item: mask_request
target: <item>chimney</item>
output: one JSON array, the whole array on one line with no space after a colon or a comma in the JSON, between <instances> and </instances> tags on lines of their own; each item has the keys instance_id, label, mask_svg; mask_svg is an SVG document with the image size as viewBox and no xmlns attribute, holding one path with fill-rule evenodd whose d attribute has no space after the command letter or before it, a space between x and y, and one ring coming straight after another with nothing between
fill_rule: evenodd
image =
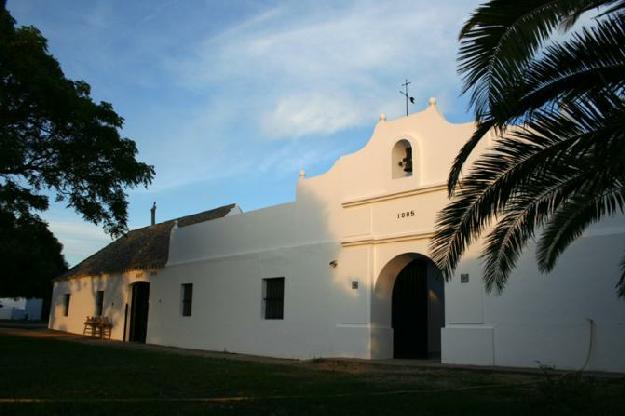
<instances>
[{"instance_id":1,"label":"chimney","mask_svg":"<svg viewBox=\"0 0 625 416\"><path fill-rule=\"evenodd\" d=\"M156 202L154 202L152 208L150 209L151 213L151 225L155 225L156 207Z\"/></svg>"}]
</instances>

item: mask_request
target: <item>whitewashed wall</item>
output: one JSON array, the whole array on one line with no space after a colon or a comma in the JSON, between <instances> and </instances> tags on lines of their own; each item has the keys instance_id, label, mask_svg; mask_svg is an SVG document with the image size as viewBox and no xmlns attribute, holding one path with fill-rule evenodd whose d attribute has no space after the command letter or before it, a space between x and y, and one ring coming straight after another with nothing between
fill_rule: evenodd
<instances>
[{"instance_id":1,"label":"whitewashed wall","mask_svg":"<svg viewBox=\"0 0 625 416\"><path fill-rule=\"evenodd\" d=\"M359 314L360 320L350 319L354 309L364 302L365 296L358 291L350 292L339 283L340 276L327 264L337 256L337 244L327 243L300 247L269 250L258 253L229 256L196 263L171 266L152 281L148 342L174 346L298 358L334 355L367 356L367 323L365 314ZM262 305L262 278L285 277L284 320L264 320ZM186 317L181 314L181 287L182 283L193 283L192 316ZM360 331L353 329L355 325L360 327Z\"/></svg>"},{"instance_id":2,"label":"whitewashed wall","mask_svg":"<svg viewBox=\"0 0 625 416\"><path fill-rule=\"evenodd\" d=\"M581 369L587 361L587 369L625 372L625 358L618 351L625 351L625 301L617 298L614 287L619 273L619 260L625 250L625 236L623 232L623 217L613 217L600 222L571 246L562 256L554 271L546 276L536 269L533 245L529 247L526 255L522 257L502 295L483 293L479 279L480 267L475 259L465 259L457 272L470 273L470 283L462 285L457 278L447 285L447 324L443 332L443 360L447 362L530 367L545 365L569 369Z\"/></svg>"},{"instance_id":3,"label":"whitewashed wall","mask_svg":"<svg viewBox=\"0 0 625 416\"><path fill-rule=\"evenodd\" d=\"M94 316L96 312L96 292L100 290L104 291L102 316L108 317L112 322L111 339L122 340L123 336L125 305L130 303L131 294L130 285L138 281L149 281L151 272L138 270L120 274L105 275L94 277L85 277L59 281L55 282L52 296L49 326L52 329L78 334L83 334L84 324L87 316ZM64 298L65 294L71 294L68 315L64 317Z\"/></svg>"},{"instance_id":4,"label":"whitewashed wall","mask_svg":"<svg viewBox=\"0 0 625 416\"><path fill-rule=\"evenodd\" d=\"M40 320L41 318L42 305L43 301L39 298L27 298L20 297L16 298L0 298L0 319L5 320Z\"/></svg>"},{"instance_id":5,"label":"whitewashed wall","mask_svg":"<svg viewBox=\"0 0 625 416\"><path fill-rule=\"evenodd\" d=\"M473 130L473 124L449 124L433 105L423 112L395 120L377 122L370 142L361 150L340 158L326 174L311 178L299 177L295 202L172 230L169 263L157 275L138 277L132 273L94 279L81 279L56 283L51 327L76 332L82 331L82 319L93 312L96 287L105 287L105 311L115 320L114 337L121 338L120 319L132 279L148 279L151 283L148 343L297 358L344 356L371 358L391 358L393 333L390 323L392 287L396 273L416 254L427 255L436 215L447 202L445 183L451 162ZM587 369L625 372L625 302L616 298L614 287L619 275L618 262L625 248L625 220L621 216L601 223L566 252L553 274L546 276L537 273L531 249L521 260L502 296L485 294L475 246L457 270L470 275L468 284L455 279L445 285L445 327L442 334L442 361L453 363L535 367L541 363L574 370L586 362L591 318L593 322L593 343ZM264 320L262 316L262 278L285 277L285 320ZM393 147L398 140L409 140L413 149L413 176L393 179ZM181 287L182 283L193 283L193 304L191 317L181 317ZM62 318L62 294L71 291L70 317ZM478 151L490 143L485 139Z\"/></svg>"}]
</instances>

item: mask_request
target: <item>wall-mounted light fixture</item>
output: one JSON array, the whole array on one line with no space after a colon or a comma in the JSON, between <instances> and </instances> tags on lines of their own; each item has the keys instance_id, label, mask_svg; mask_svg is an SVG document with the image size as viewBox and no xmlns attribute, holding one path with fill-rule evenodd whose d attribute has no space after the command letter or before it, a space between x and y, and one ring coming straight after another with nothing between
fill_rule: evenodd
<instances>
[{"instance_id":1,"label":"wall-mounted light fixture","mask_svg":"<svg viewBox=\"0 0 625 416\"><path fill-rule=\"evenodd\" d=\"M338 266L338 262L337 260L333 260L329 262L329 266L333 268L336 268Z\"/></svg>"}]
</instances>

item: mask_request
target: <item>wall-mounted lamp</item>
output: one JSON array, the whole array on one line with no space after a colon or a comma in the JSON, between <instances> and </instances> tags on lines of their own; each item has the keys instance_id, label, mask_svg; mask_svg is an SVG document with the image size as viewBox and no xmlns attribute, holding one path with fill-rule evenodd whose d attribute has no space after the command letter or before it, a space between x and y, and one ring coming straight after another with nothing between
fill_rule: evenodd
<instances>
[{"instance_id":1,"label":"wall-mounted lamp","mask_svg":"<svg viewBox=\"0 0 625 416\"><path fill-rule=\"evenodd\" d=\"M333 267L331 268L336 268L338 266L338 262L337 260L333 260L329 262L329 266Z\"/></svg>"}]
</instances>

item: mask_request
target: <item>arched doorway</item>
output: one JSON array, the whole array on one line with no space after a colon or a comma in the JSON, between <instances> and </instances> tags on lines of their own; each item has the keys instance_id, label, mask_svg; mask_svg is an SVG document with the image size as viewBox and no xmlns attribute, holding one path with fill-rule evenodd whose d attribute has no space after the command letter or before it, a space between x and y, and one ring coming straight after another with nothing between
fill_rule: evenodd
<instances>
[{"instance_id":1,"label":"arched doorway","mask_svg":"<svg viewBox=\"0 0 625 416\"><path fill-rule=\"evenodd\" d=\"M392 295L393 354L395 358L415 358L424 359L429 357L428 310L428 290L427 263L421 259L415 259L402 269L396 277Z\"/></svg>"},{"instance_id":2,"label":"arched doorway","mask_svg":"<svg viewBox=\"0 0 625 416\"><path fill-rule=\"evenodd\" d=\"M372 301L371 358L439 359L441 348L441 329L444 325L444 281L440 272L429 257L414 253L407 253L395 257L384 266L376 283Z\"/></svg>"},{"instance_id":3,"label":"arched doorway","mask_svg":"<svg viewBox=\"0 0 625 416\"><path fill-rule=\"evenodd\" d=\"M132 284L131 287L132 292L131 297L130 312L129 341L144 343L146 342L149 305L150 282L138 282Z\"/></svg>"}]
</instances>

